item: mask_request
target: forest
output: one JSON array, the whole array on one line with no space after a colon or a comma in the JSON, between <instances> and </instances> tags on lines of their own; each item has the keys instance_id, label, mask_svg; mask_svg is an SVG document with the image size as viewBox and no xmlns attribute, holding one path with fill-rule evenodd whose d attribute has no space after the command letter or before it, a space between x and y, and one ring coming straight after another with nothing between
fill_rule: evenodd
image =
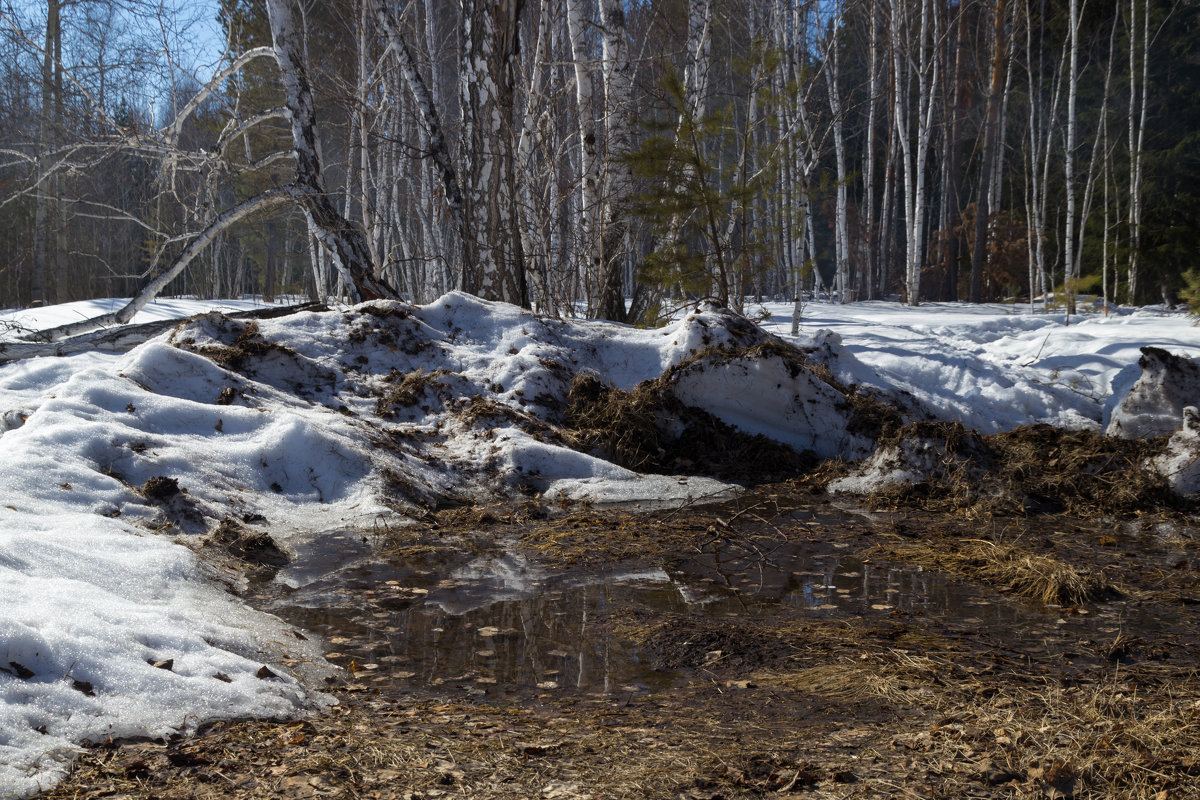
<instances>
[{"instance_id":1,"label":"forest","mask_svg":"<svg viewBox=\"0 0 1200 800\"><path fill-rule=\"evenodd\" d=\"M547 313L649 323L700 297L740 310L747 298L1007 302L1074 311L1077 295L1102 303L1170 303L1200 283L1200 2L1193 0L440 0L393 4L383 0L226 0L181 11L139 0L41 0L0 10L0 307L28 306L153 291L209 297L398 297L424 303L453 288Z\"/></svg>"}]
</instances>

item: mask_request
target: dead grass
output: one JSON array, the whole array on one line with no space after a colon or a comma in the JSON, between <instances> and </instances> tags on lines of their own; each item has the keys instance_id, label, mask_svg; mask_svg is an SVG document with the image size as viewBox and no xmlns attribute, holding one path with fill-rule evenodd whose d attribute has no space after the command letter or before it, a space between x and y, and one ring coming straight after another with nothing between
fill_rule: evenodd
<instances>
[{"instance_id":1,"label":"dead grass","mask_svg":"<svg viewBox=\"0 0 1200 800\"><path fill-rule=\"evenodd\" d=\"M436 398L439 389L445 386L440 379L450 372L442 369L429 372L419 368L409 373L400 373L394 370L386 378L388 385L377 401L375 413L381 417L388 418L396 416L399 411L417 407L431 394ZM427 404L420 409L427 413L431 408Z\"/></svg>"},{"instance_id":2,"label":"dead grass","mask_svg":"<svg viewBox=\"0 0 1200 800\"><path fill-rule=\"evenodd\" d=\"M1082 668L1015 639L998 651L987 637L918 613L819 618L784 605L762 616L655 610L620 602L589 623L599 636L633 641L643 662L676 670L680 682L652 693L540 694L535 689L499 696L487 703L462 702L461 686L374 694L368 673L355 678L365 683L335 690L342 705L301 722L230 722L209 726L193 739L99 747L85 753L75 773L46 797L53 798L981 798L987 800L1167 800L1200 797L1200 677L1187 659L1132 658L1128 664L1100 661ZM505 546L513 534L525 536L525 545L597 565L634 555L667 564L718 537L737 534L727 523L737 512L689 510L678 515L600 515L580 508L556 520L544 518L534 504L474 508L468 505L431 513L426 527L409 529L414 540L441 537L443 547ZM928 539L887 544L874 552L1006 586L1026 580L1007 571L1027 562L1039 576L1056 559L1018 546L934 536L927 518L911 521ZM811 536L868 547L867 529L812 522ZM1028 582L1032 593L1065 601L1050 585L1078 587L1074 579ZM1171 644L1194 641L1194 629L1170 629ZM1121 663L1132 644L1119 636L1109 648ZM453 535L462 531L485 531L480 541Z\"/></svg>"},{"instance_id":3,"label":"dead grass","mask_svg":"<svg viewBox=\"0 0 1200 800\"><path fill-rule=\"evenodd\" d=\"M983 582L1043 603L1074 606L1111 598L1119 593L1104 579L1103 575L1090 570L1081 570L1062 560L1046 554L1035 553L1019 546L980 540L923 540L883 545L875 548L874 552L902 562L918 564Z\"/></svg>"},{"instance_id":4,"label":"dead grass","mask_svg":"<svg viewBox=\"0 0 1200 800\"><path fill-rule=\"evenodd\" d=\"M673 733L643 726L620 712L601 707L586 713L464 705L436 701L374 698L366 690L341 694L342 705L321 716L284 724L265 722L218 723L185 741L134 744L117 749L101 746L84 758L70 778L43 798L114 796L160 800L224 798L434 798L438 797L513 798L544 797L571 800L593 797L598 788L611 797L674 798L679 786L695 775L717 768L704 751L683 746Z\"/></svg>"},{"instance_id":5,"label":"dead grass","mask_svg":"<svg viewBox=\"0 0 1200 800\"><path fill-rule=\"evenodd\" d=\"M979 517L1036 512L1063 512L1086 518L1160 510L1185 510L1191 504L1171 491L1164 478L1143 468L1142 464L1162 448L1162 440L1120 440L1089 431L1068 431L1045 425L1026 426L1009 432L982 436L951 423L919 423L902 426L880 440L880 445L900 447L904 442L927 442L938 450L942 465L918 485L889 485L868 496L868 503L876 509L916 507L931 511L948 511Z\"/></svg>"},{"instance_id":6,"label":"dead grass","mask_svg":"<svg viewBox=\"0 0 1200 800\"><path fill-rule=\"evenodd\" d=\"M271 353L278 353L295 357L295 352L277 343L266 340L262 337L258 323L253 320L244 324L234 341L229 345L211 345L195 348L195 352L205 356L225 368L236 371L242 371L253 359L260 359ZM238 324L226 318L226 323L233 326Z\"/></svg>"},{"instance_id":7,"label":"dead grass","mask_svg":"<svg viewBox=\"0 0 1200 800\"><path fill-rule=\"evenodd\" d=\"M1150 690L1140 689L1138 676L1112 674L1096 684L1066 688L1052 685L1034 688L1010 687L989 697L963 698L945 711L945 724L893 737L892 746L902 749L932 774L955 774L1016 793L1018 797L1057 799L1177 798L1194 797L1200 788L1200 704L1195 675L1173 676L1169 689L1161 685ZM1141 676L1156 684L1153 675Z\"/></svg>"}]
</instances>

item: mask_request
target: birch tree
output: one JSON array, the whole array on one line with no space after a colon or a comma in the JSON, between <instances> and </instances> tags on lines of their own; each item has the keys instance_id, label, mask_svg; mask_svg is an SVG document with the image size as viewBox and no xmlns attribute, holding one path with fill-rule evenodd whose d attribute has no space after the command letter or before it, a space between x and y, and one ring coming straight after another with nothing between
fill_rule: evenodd
<instances>
[{"instance_id":1,"label":"birch tree","mask_svg":"<svg viewBox=\"0 0 1200 800\"><path fill-rule=\"evenodd\" d=\"M462 111L463 157L466 163L465 211L469 233L463 244L468 254L463 269L463 289L484 298L529 306L529 296L520 232L515 168L514 107L516 63L520 50L519 26L523 0L462 0L462 59L460 69L460 103Z\"/></svg>"},{"instance_id":2,"label":"birch tree","mask_svg":"<svg viewBox=\"0 0 1200 800\"><path fill-rule=\"evenodd\" d=\"M919 0L919 21L914 35L909 6L902 0L892 0L891 17L893 38L893 110L896 133L901 148L901 166L904 188L905 252L905 287L909 305L918 305L920 301L921 266L924 253L924 237L928 200L926 190L926 166L934 129L934 114L940 79L940 60L935 53L941 38L940 5L932 0ZM915 109L909 107L913 78L916 82Z\"/></svg>"},{"instance_id":3,"label":"birch tree","mask_svg":"<svg viewBox=\"0 0 1200 800\"><path fill-rule=\"evenodd\" d=\"M626 238L628 226L627 217L633 191L633 178L629 158L633 150L632 113L634 69L630 54L624 3L620 0L601 0L599 5L602 40L602 70L604 86L604 124L607 159L603 200L602 271L598 309L600 316L621 322L628 319L623 293L623 271L627 249Z\"/></svg>"}]
</instances>

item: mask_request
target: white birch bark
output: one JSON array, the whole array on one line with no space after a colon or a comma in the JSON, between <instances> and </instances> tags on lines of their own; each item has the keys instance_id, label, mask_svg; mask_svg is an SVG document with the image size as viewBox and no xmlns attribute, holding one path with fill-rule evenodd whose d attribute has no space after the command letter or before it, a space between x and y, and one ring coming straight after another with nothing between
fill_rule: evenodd
<instances>
[{"instance_id":1,"label":"white birch bark","mask_svg":"<svg viewBox=\"0 0 1200 800\"><path fill-rule=\"evenodd\" d=\"M901 45L893 49L894 75L894 111L896 130L902 153L902 168L904 183L905 236L906 240L905 284L909 305L918 305L920 300L921 263L923 255L924 231L927 201L925 169L933 131L933 116L939 80L940 57L929 58L932 50L930 39L935 43L940 40L940 17L938 5L930 0L922 0L919 27L915 43L912 37L911 22L900 0L892 0L893 35L898 37ZM917 105L914 131L907 103L912 77L915 72L917 87ZM910 69L908 61L915 53L916 63Z\"/></svg>"},{"instance_id":2,"label":"white birch bark","mask_svg":"<svg viewBox=\"0 0 1200 800\"><path fill-rule=\"evenodd\" d=\"M873 295L874 277L878 239L875 212L876 173L875 168L875 136L878 99L880 91L879 80L880 67L878 53L879 49L878 12L876 0L869 0L868 7L869 20L867 45L869 50L868 71L868 99L867 125L863 142L864 151L863 162L863 190L864 194L862 214L864 231L866 238L865 282L868 288L868 299Z\"/></svg>"},{"instance_id":3,"label":"white birch bark","mask_svg":"<svg viewBox=\"0 0 1200 800\"><path fill-rule=\"evenodd\" d=\"M1137 303L1139 255L1141 240L1143 166L1142 161L1147 112L1148 88L1148 68L1150 37L1149 0L1143 4L1140 95L1137 74L1137 0L1130 0L1129 45L1130 91L1128 141L1130 164L1128 221L1130 232L1129 246L1130 250L1127 284L1130 303ZM1140 102L1140 111L1134 111Z\"/></svg>"},{"instance_id":4,"label":"white birch bark","mask_svg":"<svg viewBox=\"0 0 1200 800\"><path fill-rule=\"evenodd\" d=\"M566 18L573 64L578 134L580 174L579 179L579 203L576 226L579 237L579 251L589 299L589 316L595 316L598 308L603 257L599 235L600 183L597 135L595 120L595 98L592 76L593 68L588 45L588 0L566 0Z\"/></svg>"},{"instance_id":5,"label":"white birch bark","mask_svg":"<svg viewBox=\"0 0 1200 800\"><path fill-rule=\"evenodd\" d=\"M474 236L470 228L460 180L450 153L433 92L418 70L412 51L384 0L370 0L378 24L388 40L390 51L396 58L402 74L420 114L428 146L429 155L436 166L446 201L454 221L462 249L459 272L455 281L458 288L464 288L465 275L476 270Z\"/></svg>"},{"instance_id":6,"label":"white birch bark","mask_svg":"<svg viewBox=\"0 0 1200 800\"><path fill-rule=\"evenodd\" d=\"M1068 95L1064 161L1066 205L1064 246L1065 250L1064 277L1064 287L1067 297L1067 320L1075 310L1075 290L1076 208L1075 185L1076 107L1078 79L1079 0L1069 0L1069 27L1067 48L1069 48L1067 82Z\"/></svg>"},{"instance_id":7,"label":"white birch bark","mask_svg":"<svg viewBox=\"0 0 1200 800\"><path fill-rule=\"evenodd\" d=\"M300 32L296 28L289 0L266 0L276 58L284 84L291 125L296 168L295 193L313 229L323 245L328 249L352 299L356 301L395 296L394 290L374 275L369 251L363 233L336 211L325 189L324 177L316 148L315 136L316 122L305 62L302 57L303 44Z\"/></svg>"},{"instance_id":8,"label":"white birch bark","mask_svg":"<svg viewBox=\"0 0 1200 800\"><path fill-rule=\"evenodd\" d=\"M83 320L73 322L38 332L37 337L38 341L53 341L106 327L126 324L176 278L225 231L251 215L279 208L292 203L296 200L297 190L291 186L268 190L245 201L217 216L211 224L192 239L168 269L153 278L126 305L114 312Z\"/></svg>"},{"instance_id":9,"label":"white birch bark","mask_svg":"<svg viewBox=\"0 0 1200 800\"><path fill-rule=\"evenodd\" d=\"M467 190L464 196L468 228L467 245L475 257L465 259L474 269L464 269L464 288L484 298L528 306L528 291L520 234L516 186L513 94L518 48L520 0L463 0L462 57L460 72L460 102L462 109L463 157L467 164Z\"/></svg>"},{"instance_id":10,"label":"white birch bark","mask_svg":"<svg viewBox=\"0 0 1200 800\"><path fill-rule=\"evenodd\" d=\"M627 211L634 189L632 168L627 158L633 151L633 128L632 107L634 72L626 27L625 6L623 0L599 0L602 43L602 71L605 94L604 120L606 155L605 187L601 217L604 227L601 239L602 246L603 270L599 312L602 317L624 322L627 317L623 292L623 267L626 255Z\"/></svg>"},{"instance_id":11,"label":"white birch bark","mask_svg":"<svg viewBox=\"0 0 1200 800\"><path fill-rule=\"evenodd\" d=\"M847 221L847 177L841 96L838 84L840 73L840 59L837 39L842 19L842 8L840 2L835 5L825 73L830 105L836 167L835 256L835 286L841 303L849 303L850 271L850 250Z\"/></svg>"}]
</instances>

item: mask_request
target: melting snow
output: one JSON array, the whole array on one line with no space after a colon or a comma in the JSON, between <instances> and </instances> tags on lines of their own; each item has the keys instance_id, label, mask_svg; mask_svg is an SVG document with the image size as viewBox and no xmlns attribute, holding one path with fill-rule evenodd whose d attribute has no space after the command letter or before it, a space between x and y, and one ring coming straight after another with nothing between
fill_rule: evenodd
<instances>
[{"instance_id":1,"label":"melting snow","mask_svg":"<svg viewBox=\"0 0 1200 800\"><path fill-rule=\"evenodd\" d=\"M126 353L28 359L0 366L0 591L7 598L0 628L0 796L29 794L58 780L81 741L136 735L163 737L220 717L295 715L324 701L303 687L287 664L320 657L275 618L248 609L217 583L194 549L221 519L266 529L286 549L302 548L322 531L371 525L438 498L475 499L535 491L567 501L680 503L720 496L737 488L707 477L644 476L568 447L552 431L574 376L588 374L623 390L671 371L671 392L731 424L830 457L868 456L871 441L847 430L848 410L838 386L857 386L897 405L908 418L955 420L987 433L1035 422L1094 429L1127 413L1117 405L1138 380L1140 347L1151 345L1181 356L1200 357L1200 340L1187 316L1147 310L1073 320L1001 306L928 305L913 309L892 304L807 305L797 343L824 372L820 380L781 357L739 358L720 354L770 343L764 331L717 309L700 310L653 331L600 322L544 320L514 308L453 293L424 307L381 304L246 323L208 312L211 307L186 300L154 303L134 322L202 314ZM106 311L112 300L0 314L0 339ZM1193 409L1160 468L1177 475L1177 487L1196 491L1200 427ZM790 328L790 304L765 307L764 330L783 336ZM161 476L174 478L182 491L155 501L140 489ZM1190 388L1170 412L1180 429L1184 407L1200 404ZM892 479L901 462L877 455L879 479ZM264 664L279 678L257 677Z\"/></svg>"}]
</instances>

